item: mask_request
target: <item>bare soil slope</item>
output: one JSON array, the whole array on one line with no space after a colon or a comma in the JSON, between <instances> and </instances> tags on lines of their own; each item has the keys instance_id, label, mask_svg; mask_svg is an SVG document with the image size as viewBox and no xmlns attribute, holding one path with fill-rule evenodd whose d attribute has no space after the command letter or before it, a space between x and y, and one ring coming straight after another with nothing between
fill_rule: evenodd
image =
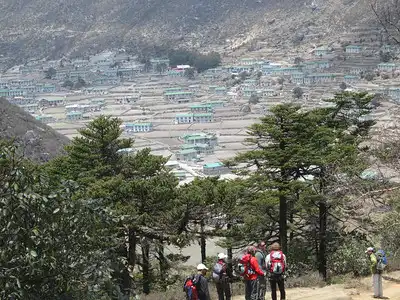
<instances>
[{"instance_id":1,"label":"bare soil slope","mask_svg":"<svg viewBox=\"0 0 400 300\"><path fill-rule=\"evenodd\" d=\"M0 98L0 139L13 140L22 147L21 148L27 157L37 161L43 161L54 157L62 153L64 146L69 143L69 139L57 132L48 126L40 122L17 106L11 104L3 98Z\"/></svg>"}]
</instances>

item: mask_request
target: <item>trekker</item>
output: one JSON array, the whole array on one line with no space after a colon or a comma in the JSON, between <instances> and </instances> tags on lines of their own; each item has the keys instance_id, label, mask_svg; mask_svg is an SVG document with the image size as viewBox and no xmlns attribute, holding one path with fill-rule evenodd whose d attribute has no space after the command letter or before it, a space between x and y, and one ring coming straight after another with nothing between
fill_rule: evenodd
<instances>
[{"instance_id":1,"label":"trekker","mask_svg":"<svg viewBox=\"0 0 400 300\"><path fill-rule=\"evenodd\" d=\"M262 240L257 246L255 256L257 260L258 264L263 272L267 275L266 256L266 243ZM260 276L259 279L259 300L265 300L266 290L266 281L267 281L265 276Z\"/></svg>"},{"instance_id":2,"label":"trekker","mask_svg":"<svg viewBox=\"0 0 400 300\"><path fill-rule=\"evenodd\" d=\"M208 268L203 264L199 264L197 267L198 274L196 276L196 285L198 297L199 300L211 300L209 291L208 282L205 276L208 270Z\"/></svg>"},{"instance_id":3,"label":"trekker","mask_svg":"<svg viewBox=\"0 0 400 300\"><path fill-rule=\"evenodd\" d=\"M375 253L375 249L372 247L368 247L365 253L368 255L370 266L371 271L373 279L373 284L374 296L372 297L377 298L384 299L383 295L382 278L382 272L377 269L377 266L378 262L377 257Z\"/></svg>"},{"instance_id":4,"label":"trekker","mask_svg":"<svg viewBox=\"0 0 400 300\"><path fill-rule=\"evenodd\" d=\"M266 264L268 271L271 289L271 296L272 300L277 300L277 286L279 287L280 295L280 300L285 300L286 296L284 282L284 274L286 267L286 257L281 250L280 243L273 243L270 248L270 252L266 258Z\"/></svg>"},{"instance_id":5,"label":"trekker","mask_svg":"<svg viewBox=\"0 0 400 300\"><path fill-rule=\"evenodd\" d=\"M243 264L244 268L243 276L245 281L245 300L259 300L259 289L260 277L264 277L265 273L261 269L259 265L255 256L256 249L254 246L250 246L247 250L245 255L242 257L241 262Z\"/></svg>"},{"instance_id":6,"label":"trekker","mask_svg":"<svg viewBox=\"0 0 400 300\"><path fill-rule=\"evenodd\" d=\"M218 295L218 300L231 300L231 288L230 279L232 278L232 274L228 274L230 273L230 271L225 260L228 257L223 253L219 253L218 256L218 260L213 269L213 273L212 276L215 282Z\"/></svg>"}]
</instances>

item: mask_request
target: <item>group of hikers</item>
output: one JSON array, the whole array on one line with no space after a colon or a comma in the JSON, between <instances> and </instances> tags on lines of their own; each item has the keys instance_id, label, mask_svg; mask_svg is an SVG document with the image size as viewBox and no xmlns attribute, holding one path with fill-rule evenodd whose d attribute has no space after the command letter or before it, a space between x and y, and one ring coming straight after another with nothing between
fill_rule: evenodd
<instances>
[{"instance_id":1,"label":"group of hikers","mask_svg":"<svg viewBox=\"0 0 400 300\"><path fill-rule=\"evenodd\" d=\"M238 272L245 282L245 300L264 300L267 288L267 280L269 280L272 300L277 300L277 288L279 288L281 300L286 300L284 281L284 275L286 267L286 256L281 250L279 243L273 243L269 248L269 254L267 250L266 242L261 242L254 246L250 246L246 249L245 253L238 263ZM212 277L215 284L218 296L218 300L231 300L232 295L231 290L231 285L233 277L233 272L228 266L226 260L227 257L223 252L218 255L218 260L212 271ZM208 284L206 276L208 269L204 264L199 264L197 267L198 274L190 277L185 281L184 288L188 300L211 300Z\"/></svg>"},{"instance_id":2,"label":"group of hikers","mask_svg":"<svg viewBox=\"0 0 400 300\"><path fill-rule=\"evenodd\" d=\"M267 288L267 280L270 283L271 295L272 300L277 300L277 288L280 292L280 300L286 300L285 283L285 274L287 263L285 254L281 250L279 243L273 243L268 250L265 242L261 242L254 246L248 247L238 264L238 273L244 279L245 285L245 300L265 300ZM212 270L212 278L215 283L218 296L218 300L232 300L231 284L234 276L232 269L228 267L226 260L227 256L223 253L219 253L217 262ZM208 282L206 275L209 269L203 264L197 266L197 274L187 278L184 285L184 290L186 294L187 300L211 300ZM386 253L382 250L375 251L374 247L369 247L365 252L368 258L373 279L374 298L383 299L387 299L383 296L382 277L383 271L387 265Z\"/></svg>"}]
</instances>

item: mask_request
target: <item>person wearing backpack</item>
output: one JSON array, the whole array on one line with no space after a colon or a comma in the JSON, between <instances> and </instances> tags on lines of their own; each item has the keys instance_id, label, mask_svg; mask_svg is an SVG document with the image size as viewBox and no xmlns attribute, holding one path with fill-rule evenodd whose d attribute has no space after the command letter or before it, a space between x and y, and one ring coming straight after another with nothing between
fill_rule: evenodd
<instances>
[{"instance_id":1,"label":"person wearing backpack","mask_svg":"<svg viewBox=\"0 0 400 300\"><path fill-rule=\"evenodd\" d=\"M187 277L184 283L183 287L183 291L184 291L186 296L186 300L198 300L198 295L196 285L196 275L192 275L188 277Z\"/></svg>"},{"instance_id":2,"label":"person wearing backpack","mask_svg":"<svg viewBox=\"0 0 400 300\"><path fill-rule=\"evenodd\" d=\"M223 253L219 253L218 256L218 260L213 269L213 273L212 276L215 283L218 295L218 300L231 300L231 290L230 279L233 277L228 275L229 271L225 260L228 257Z\"/></svg>"},{"instance_id":3,"label":"person wearing backpack","mask_svg":"<svg viewBox=\"0 0 400 300\"><path fill-rule=\"evenodd\" d=\"M378 257L375 253L375 249L372 247L370 247L364 252L368 255L370 267L373 279L374 298L383 299L382 275L382 272L384 267L381 267L382 261L382 259L379 255L379 260ZM379 265L380 267L377 266Z\"/></svg>"},{"instance_id":4,"label":"person wearing backpack","mask_svg":"<svg viewBox=\"0 0 400 300\"><path fill-rule=\"evenodd\" d=\"M266 264L268 271L269 278L271 289L271 296L272 300L277 300L277 285L280 292L281 300L285 300L286 296L284 282L284 273L286 269L286 257L281 250L279 243L273 243L270 248L270 252L266 258Z\"/></svg>"},{"instance_id":5,"label":"person wearing backpack","mask_svg":"<svg viewBox=\"0 0 400 300\"><path fill-rule=\"evenodd\" d=\"M211 300L211 299L209 291L208 282L205 276L208 270L208 268L203 264L199 264L197 267L198 274L195 277L195 284L198 296L198 300Z\"/></svg>"},{"instance_id":6,"label":"person wearing backpack","mask_svg":"<svg viewBox=\"0 0 400 300\"><path fill-rule=\"evenodd\" d=\"M256 250L255 256L262 271L266 274L267 274L266 260L266 242L262 241L258 243ZM264 276L260 276L259 279L259 300L265 300L266 290L266 277Z\"/></svg>"},{"instance_id":7,"label":"person wearing backpack","mask_svg":"<svg viewBox=\"0 0 400 300\"><path fill-rule=\"evenodd\" d=\"M243 276L245 283L245 300L259 300L259 287L260 277L265 277L265 273L261 269L255 256L256 249L253 245L247 248L246 253L239 262L242 267L241 276Z\"/></svg>"}]
</instances>

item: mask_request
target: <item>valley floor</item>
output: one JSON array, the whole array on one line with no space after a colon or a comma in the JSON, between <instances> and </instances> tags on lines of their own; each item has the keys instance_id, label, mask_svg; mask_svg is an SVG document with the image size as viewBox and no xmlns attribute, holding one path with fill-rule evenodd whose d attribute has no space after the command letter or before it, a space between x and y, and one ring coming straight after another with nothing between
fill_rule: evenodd
<instances>
[{"instance_id":1,"label":"valley floor","mask_svg":"<svg viewBox=\"0 0 400 300\"><path fill-rule=\"evenodd\" d=\"M362 300L373 299L372 286L372 279L366 278L357 283L345 285L333 285L321 288L296 288L287 290L287 300L312 300L316 299L327 300ZM400 300L400 283L386 280L383 281L384 287L384 296L392 300ZM400 272L390 273L389 277L397 279L400 278ZM235 300L245 300L244 296L237 296L232 299ZM265 299L271 299L269 294Z\"/></svg>"}]
</instances>

